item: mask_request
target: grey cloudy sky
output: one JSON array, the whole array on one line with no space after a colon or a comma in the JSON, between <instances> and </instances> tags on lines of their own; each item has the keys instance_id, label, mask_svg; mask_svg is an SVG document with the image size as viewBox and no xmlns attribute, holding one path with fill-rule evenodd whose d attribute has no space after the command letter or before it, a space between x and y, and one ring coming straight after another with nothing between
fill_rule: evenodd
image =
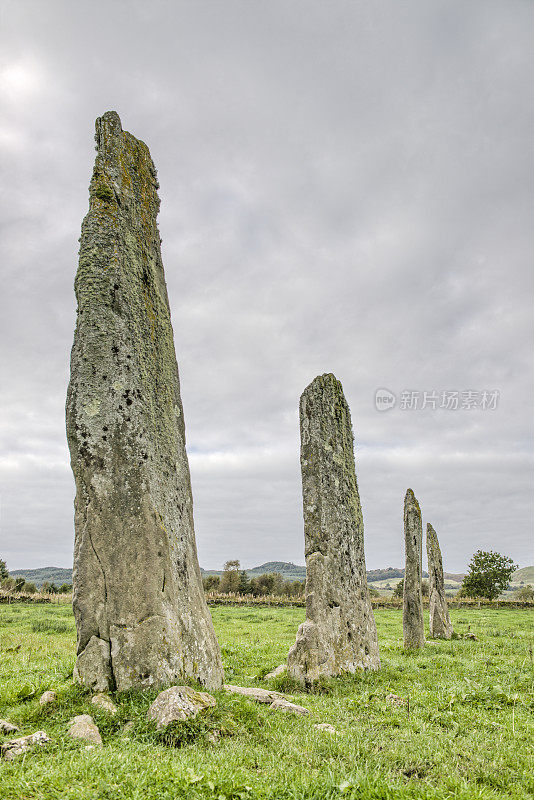
<instances>
[{"instance_id":1,"label":"grey cloudy sky","mask_svg":"<svg viewBox=\"0 0 534 800\"><path fill-rule=\"evenodd\" d=\"M162 207L159 220L184 402L200 563L212 569L233 556L249 567L269 559L304 561L299 461L298 397L317 373L332 372L342 381L354 421L357 471L365 521L367 568L403 564L402 512L405 490L411 485L441 538L446 569L460 572L475 549L498 549L523 565L534 564L532 418L534 123L534 4L529 0L372 0L214 0L71 2L4 0L1 4L1 287L0 554L11 568L72 564L73 487L64 432L64 404L75 315L74 280L80 224L88 206L95 117L112 108L119 112L124 128L148 143L160 175ZM402 409L399 398L403 391L500 391L497 409ZM396 408L377 412L374 391L382 386L398 395Z\"/></svg>"}]
</instances>

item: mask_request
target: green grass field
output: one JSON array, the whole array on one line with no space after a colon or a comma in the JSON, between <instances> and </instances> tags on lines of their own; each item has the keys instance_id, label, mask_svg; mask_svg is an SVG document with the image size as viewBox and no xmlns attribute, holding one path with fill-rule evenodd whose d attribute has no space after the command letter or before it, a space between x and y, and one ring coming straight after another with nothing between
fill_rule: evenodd
<instances>
[{"instance_id":1,"label":"green grass field","mask_svg":"<svg viewBox=\"0 0 534 800\"><path fill-rule=\"evenodd\" d=\"M474 631L479 641L430 642L422 653L405 655L401 645L401 614L395 610L376 611L383 669L378 673L327 681L314 693L300 693L278 685L311 712L307 718L287 715L223 692L215 692L219 706L193 722L176 724L164 736L145 722L146 709L157 692L133 693L117 697L120 714L111 720L91 705L89 696L72 684L75 632L69 606L14 604L0 607L0 716L20 725L21 735L44 729L53 743L11 763L0 761L0 797L4 800L31 798L106 800L133 798L141 800L277 798L470 798L531 798L534 793L534 668L532 658L534 614L531 610L462 609L451 613L457 632ZM303 615L303 608L212 608L228 683L267 686L261 676L283 661ZM101 730L105 746L89 750L66 736L70 717L90 712ZM58 704L45 712L37 704L41 692L51 688L58 692ZM410 709L391 707L384 698L391 692L410 700ZM338 730L337 736L313 729L317 722L329 722ZM126 734L123 729L128 721L134 722Z\"/></svg>"}]
</instances>

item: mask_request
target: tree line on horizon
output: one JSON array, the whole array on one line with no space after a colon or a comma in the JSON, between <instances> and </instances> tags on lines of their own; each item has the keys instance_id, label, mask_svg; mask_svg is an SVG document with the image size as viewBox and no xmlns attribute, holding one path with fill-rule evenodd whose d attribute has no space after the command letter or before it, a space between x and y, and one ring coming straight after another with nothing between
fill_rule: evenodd
<instances>
[{"instance_id":1,"label":"tree line on horizon","mask_svg":"<svg viewBox=\"0 0 534 800\"><path fill-rule=\"evenodd\" d=\"M276 596L289 598L302 598L305 593L305 584L302 580L285 578L280 572L270 572L250 577L247 571L241 568L239 559L232 559L225 562L221 575L207 575L203 577L203 586L206 593L231 595ZM495 552L478 550L473 556L456 597L483 598L493 600L509 587L511 578L517 567L511 558ZM23 576L10 576L5 560L0 560L0 588L5 591L17 593L34 594L38 591L35 582L26 580ZM45 581L39 590L43 594L69 594L72 590L72 584L67 581L57 587L54 582ZM519 588L514 594L514 599L526 602L534 602L534 588L529 584ZM403 576L404 570L389 568L382 570L371 570L375 577L379 572L384 577L376 577L375 580ZM401 577L393 589L393 597L402 598L404 578ZM428 581L422 580L422 595L427 598L429 593ZM371 597L380 597L380 591L371 585L369 591Z\"/></svg>"}]
</instances>

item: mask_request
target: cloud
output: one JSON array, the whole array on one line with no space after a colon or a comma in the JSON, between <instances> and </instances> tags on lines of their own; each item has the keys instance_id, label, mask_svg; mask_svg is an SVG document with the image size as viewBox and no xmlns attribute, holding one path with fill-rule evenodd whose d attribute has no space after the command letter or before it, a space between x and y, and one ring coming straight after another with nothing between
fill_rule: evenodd
<instances>
[{"instance_id":1,"label":"cloud","mask_svg":"<svg viewBox=\"0 0 534 800\"><path fill-rule=\"evenodd\" d=\"M200 562L213 568L236 556L249 566L271 559L303 560L297 398L316 374L332 371L342 381L353 415L358 476L365 520L368 567L402 564L402 501L411 485L442 540L446 568L459 571L478 546L504 550L522 564L532 563L531 421L532 327L532 167L534 10L529 3L392 2L202 2L172 2L117 4L94 2L90 9L64 2L10 4L4 14L0 91L4 108L0 145L3 157L1 323L2 327L1 552L11 568L71 563L73 487L64 436L64 404L75 311L73 284L81 219L87 210L87 188L93 164L93 118L112 107L120 112L124 128L148 143L159 171L162 203L160 225L186 419ZM501 390L496 411L375 411L374 392L379 386L393 390Z\"/></svg>"}]
</instances>

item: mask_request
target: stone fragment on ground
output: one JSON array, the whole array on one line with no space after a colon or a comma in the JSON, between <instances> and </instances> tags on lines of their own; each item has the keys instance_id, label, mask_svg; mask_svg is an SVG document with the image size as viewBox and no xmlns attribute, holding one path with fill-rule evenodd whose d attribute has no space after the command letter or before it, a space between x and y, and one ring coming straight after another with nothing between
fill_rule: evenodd
<instances>
[{"instance_id":1,"label":"stone fragment on ground","mask_svg":"<svg viewBox=\"0 0 534 800\"><path fill-rule=\"evenodd\" d=\"M182 721L194 717L200 712L207 708L216 706L216 698L205 692L197 691L188 686L172 686L159 694L148 710L147 718L156 722L158 728L165 727L174 721Z\"/></svg>"},{"instance_id":2,"label":"stone fragment on ground","mask_svg":"<svg viewBox=\"0 0 534 800\"><path fill-rule=\"evenodd\" d=\"M303 715L309 715L309 710L304 707L286 700L287 699L276 699L269 705L269 709L282 711L288 713Z\"/></svg>"},{"instance_id":3,"label":"stone fragment on ground","mask_svg":"<svg viewBox=\"0 0 534 800\"><path fill-rule=\"evenodd\" d=\"M19 731L18 727L7 720L0 719L0 732L5 734L12 733Z\"/></svg>"},{"instance_id":4,"label":"stone fragment on ground","mask_svg":"<svg viewBox=\"0 0 534 800\"><path fill-rule=\"evenodd\" d=\"M51 740L44 731L38 731L34 733L23 737L10 740L4 743L0 746L0 750L2 755L6 760L10 761L37 746L42 746Z\"/></svg>"},{"instance_id":5,"label":"stone fragment on ground","mask_svg":"<svg viewBox=\"0 0 534 800\"><path fill-rule=\"evenodd\" d=\"M126 723L122 729L122 735L127 736L132 732L135 726L135 721L131 720L127 722Z\"/></svg>"},{"instance_id":6,"label":"stone fragment on ground","mask_svg":"<svg viewBox=\"0 0 534 800\"><path fill-rule=\"evenodd\" d=\"M255 687L241 687L224 683L223 689L232 693L239 694L249 699L259 703L268 704L271 709L304 715L306 715L310 712L305 707L295 704L287 700L281 693L271 690Z\"/></svg>"},{"instance_id":7,"label":"stone fragment on ground","mask_svg":"<svg viewBox=\"0 0 534 800\"><path fill-rule=\"evenodd\" d=\"M92 705L112 715L116 715L118 711L117 707L113 701L107 694L103 693L95 694L91 700Z\"/></svg>"},{"instance_id":8,"label":"stone fragment on ground","mask_svg":"<svg viewBox=\"0 0 534 800\"><path fill-rule=\"evenodd\" d=\"M264 680L269 680L277 677L287 672L287 664L281 664L273 670L264 676Z\"/></svg>"},{"instance_id":9,"label":"stone fragment on ground","mask_svg":"<svg viewBox=\"0 0 534 800\"><path fill-rule=\"evenodd\" d=\"M57 700L57 696L56 692L52 690L48 690L43 693L40 698L39 701L40 706L43 707L54 704Z\"/></svg>"},{"instance_id":10,"label":"stone fragment on ground","mask_svg":"<svg viewBox=\"0 0 534 800\"><path fill-rule=\"evenodd\" d=\"M334 726L329 723L316 723L313 727L318 730L332 734L339 734L339 731L336 730Z\"/></svg>"},{"instance_id":11,"label":"stone fragment on ground","mask_svg":"<svg viewBox=\"0 0 534 800\"><path fill-rule=\"evenodd\" d=\"M70 728L68 732L71 738L84 740L94 745L102 745L102 739L99 731L91 716L87 714L83 714L74 717Z\"/></svg>"},{"instance_id":12,"label":"stone fragment on ground","mask_svg":"<svg viewBox=\"0 0 534 800\"><path fill-rule=\"evenodd\" d=\"M467 632L469 633L464 634L464 639L470 639L468 640L478 641L478 640L477 636L473 633L471 632Z\"/></svg>"},{"instance_id":13,"label":"stone fragment on ground","mask_svg":"<svg viewBox=\"0 0 534 800\"><path fill-rule=\"evenodd\" d=\"M272 690L254 687L241 687L224 683L223 689L232 693L240 694L254 701L267 704L271 704L276 700L285 700L284 696L280 693Z\"/></svg>"},{"instance_id":14,"label":"stone fragment on ground","mask_svg":"<svg viewBox=\"0 0 534 800\"><path fill-rule=\"evenodd\" d=\"M394 693L389 693L385 698L387 703L396 707L402 707L407 706L407 700Z\"/></svg>"}]
</instances>

